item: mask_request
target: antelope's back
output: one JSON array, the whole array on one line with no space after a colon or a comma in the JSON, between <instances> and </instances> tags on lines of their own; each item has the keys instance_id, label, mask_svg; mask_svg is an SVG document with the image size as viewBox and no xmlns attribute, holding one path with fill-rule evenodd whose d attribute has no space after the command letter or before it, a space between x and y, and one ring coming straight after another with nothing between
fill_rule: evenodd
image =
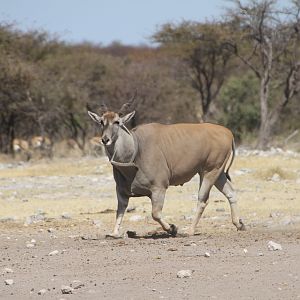
<instances>
[{"instance_id":1,"label":"antelope's back","mask_svg":"<svg viewBox=\"0 0 300 300\"><path fill-rule=\"evenodd\" d=\"M152 123L139 126L134 130L139 140L140 154L140 158L148 164L146 168L158 173L162 172L169 174L163 176L168 176L171 183L177 184L181 184L191 179L197 173L203 170L209 171L222 166L228 159L231 153L232 149L233 136L230 130L222 126L208 123L192 124L180 124L164 125L155 123Z\"/></svg>"}]
</instances>

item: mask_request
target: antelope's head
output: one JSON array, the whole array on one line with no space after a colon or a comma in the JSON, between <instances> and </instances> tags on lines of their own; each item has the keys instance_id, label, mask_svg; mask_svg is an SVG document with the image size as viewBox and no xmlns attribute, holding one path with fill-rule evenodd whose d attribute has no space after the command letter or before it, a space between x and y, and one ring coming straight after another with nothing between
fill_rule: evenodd
<instances>
[{"instance_id":1,"label":"antelope's head","mask_svg":"<svg viewBox=\"0 0 300 300\"><path fill-rule=\"evenodd\" d=\"M105 104L102 104L100 108L100 113L99 115L93 112L88 111L89 116L91 117L93 121L100 125L100 129L101 143L106 146L110 145L116 141L118 137L120 129L125 130L129 135L130 133L125 124L132 119L135 114L135 110L128 113L126 113L133 103L135 96L135 94L129 102L124 104L118 112L108 111L108 110Z\"/></svg>"}]
</instances>

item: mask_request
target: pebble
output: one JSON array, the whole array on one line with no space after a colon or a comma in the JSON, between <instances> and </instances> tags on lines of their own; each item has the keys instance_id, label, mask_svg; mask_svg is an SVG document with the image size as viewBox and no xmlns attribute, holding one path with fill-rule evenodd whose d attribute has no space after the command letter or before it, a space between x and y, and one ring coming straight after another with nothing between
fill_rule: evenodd
<instances>
[{"instance_id":1,"label":"pebble","mask_svg":"<svg viewBox=\"0 0 300 300\"><path fill-rule=\"evenodd\" d=\"M272 177L269 179L274 182L279 182L281 179L280 175L278 173L274 173Z\"/></svg>"},{"instance_id":2,"label":"pebble","mask_svg":"<svg viewBox=\"0 0 300 300\"><path fill-rule=\"evenodd\" d=\"M210 258L210 253L209 252L205 252L204 256L208 258L209 256Z\"/></svg>"},{"instance_id":3,"label":"pebble","mask_svg":"<svg viewBox=\"0 0 300 300\"><path fill-rule=\"evenodd\" d=\"M181 270L177 272L177 278L190 278L192 275L193 271L191 270Z\"/></svg>"},{"instance_id":4,"label":"pebble","mask_svg":"<svg viewBox=\"0 0 300 300\"><path fill-rule=\"evenodd\" d=\"M271 251L282 250L282 246L279 244L275 242L271 241L269 241L267 245L269 250Z\"/></svg>"},{"instance_id":5,"label":"pebble","mask_svg":"<svg viewBox=\"0 0 300 300\"><path fill-rule=\"evenodd\" d=\"M83 282L82 284L82 282L78 280L74 280L71 285L71 286L73 289L77 289L81 288L85 286Z\"/></svg>"},{"instance_id":6,"label":"pebble","mask_svg":"<svg viewBox=\"0 0 300 300\"><path fill-rule=\"evenodd\" d=\"M3 272L4 270L4 273L13 273L13 270L10 268L4 268Z\"/></svg>"},{"instance_id":7,"label":"pebble","mask_svg":"<svg viewBox=\"0 0 300 300\"><path fill-rule=\"evenodd\" d=\"M14 283L13 279L6 279L5 282L6 285L10 285L14 284Z\"/></svg>"},{"instance_id":8,"label":"pebble","mask_svg":"<svg viewBox=\"0 0 300 300\"><path fill-rule=\"evenodd\" d=\"M25 220L24 224L27 225L33 224L38 222L46 220L45 219L45 213L41 211L38 212L38 213L27 217Z\"/></svg>"},{"instance_id":9,"label":"pebble","mask_svg":"<svg viewBox=\"0 0 300 300\"><path fill-rule=\"evenodd\" d=\"M167 249L167 251L172 251L170 252L178 251L178 249L176 248L171 248Z\"/></svg>"},{"instance_id":10,"label":"pebble","mask_svg":"<svg viewBox=\"0 0 300 300\"><path fill-rule=\"evenodd\" d=\"M291 216L285 216L285 217L281 219L279 223L281 224L279 225L285 226L289 225L293 223Z\"/></svg>"},{"instance_id":11,"label":"pebble","mask_svg":"<svg viewBox=\"0 0 300 300\"><path fill-rule=\"evenodd\" d=\"M144 217L143 217L139 215L134 215L129 218L130 221L135 221L133 222L138 221L144 220Z\"/></svg>"},{"instance_id":12,"label":"pebble","mask_svg":"<svg viewBox=\"0 0 300 300\"><path fill-rule=\"evenodd\" d=\"M127 210L128 213L132 212L136 210L136 207L134 206L130 207L128 207Z\"/></svg>"},{"instance_id":13,"label":"pebble","mask_svg":"<svg viewBox=\"0 0 300 300\"><path fill-rule=\"evenodd\" d=\"M25 245L27 246L25 247L29 248L33 248L35 245L31 243L29 243Z\"/></svg>"},{"instance_id":14,"label":"pebble","mask_svg":"<svg viewBox=\"0 0 300 300\"><path fill-rule=\"evenodd\" d=\"M249 252L248 251L245 247L243 250L245 254Z\"/></svg>"},{"instance_id":15,"label":"pebble","mask_svg":"<svg viewBox=\"0 0 300 300\"><path fill-rule=\"evenodd\" d=\"M40 289L42 290L38 291L38 295L43 295L48 291L45 289Z\"/></svg>"},{"instance_id":16,"label":"pebble","mask_svg":"<svg viewBox=\"0 0 300 300\"><path fill-rule=\"evenodd\" d=\"M61 215L62 219L71 219L71 215L69 213L65 212Z\"/></svg>"},{"instance_id":17,"label":"pebble","mask_svg":"<svg viewBox=\"0 0 300 300\"><path fill-rule=\"evenodd\" d=\"M72 294L74 290L72 287L63 285L62 284L61 289L62 294Z\"/></svg>"},{"instance_id":18,"label":"pebble","mask_svg":"<svg viewBox=\"0 0 300 300\"><path fill-rule=\"evenodd\" d=\"M53 256L58 254L60 252L57 250L55 250L51 252L47 255L49 256Z\"/></svg>"},{"instance_id":19,"label":"pebble","mask_svg":"<svg viewBox=\"0 0 300 300\"><path fill-rule=\"evenodd\" d=\"M186 243L185 242L184 246L197 246L197 245L194 241L190 241Z\"/></svg>"},{"instance_id":20,"label":"pebble","mask_svg":"<svg viewBox=\"0 0 300 300\"><path fill-rule=\"evenodd\" d=\"M94 225L96 225L94 226L98 228L101 227L101 223L102 224L100 220L93 220L92 223Z\"/></svg>"}]
</instances>

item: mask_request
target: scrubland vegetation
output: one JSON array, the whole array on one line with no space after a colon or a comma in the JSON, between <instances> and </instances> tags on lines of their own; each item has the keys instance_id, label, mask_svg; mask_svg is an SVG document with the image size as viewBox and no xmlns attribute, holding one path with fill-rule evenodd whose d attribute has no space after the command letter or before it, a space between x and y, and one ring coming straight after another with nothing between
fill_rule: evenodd
<instances>
[{"instance_id":1,"label":"scrubland vegetation","mask_svg":"<svg viewBox=\"0 0 300 300\"><path fill-rule=\"evenodd\" d=\"M229 9L217 20L202 22L185 21L162 25L150 38L155 46L127 46L116 42L108 46L104 46L86 43L70 44L51 36L47 32L37 31L22 32L12 24L0 24L0 152L11 154L13 138L21 138L27 140L37 135L50 137L54 144L64 140L72 139L80 150L85 151L88 139L97 134L87 115L87 105L95 111L103 100L110 109L116 110L138 90L136 106L137 113L132 126L148 122L160 122L164 123L208 121L223 124L231 129L239 143L251 143L261 149L273 144L282 146L287 138L295 132L290 140L299 148L300 134L295 131L300 127L299 82L300 67L299 38L299 1L290 1L285 8L279 7L276 1L256 1L252 0L243 5L238 1L232 1Z\"/></svg>"}]
</instances>

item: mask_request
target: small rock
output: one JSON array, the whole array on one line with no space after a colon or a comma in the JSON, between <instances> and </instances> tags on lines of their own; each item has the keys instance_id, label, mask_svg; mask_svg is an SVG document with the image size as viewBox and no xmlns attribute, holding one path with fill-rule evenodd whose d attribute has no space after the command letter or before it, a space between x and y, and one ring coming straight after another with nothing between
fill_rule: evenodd
<instances>
[{"instance_id":1,"label":"small rock","mask_svg":"<svg viewBox=\"0 0 300 300\"><path fill-rule=\"evenodd\" d=\"M264 256L264 253L260 252L259 251L258 256Z\"/></svg>"},{"instance_id":2,"label":"small rock","mask_svg":"<svg viewBox=\"0 0 300 300\"><path fill-rule=\"evenodd\" d=\"M6 273L13 273L13 270L9 268L4 268L3 272Z\"/></svg>"},{"instance_id":3,"label":"small rock","mask_svg":"<svg viewBox=\"0 0 300 300\"><path fill-rule=\"evenodd\" d=\"M136 207L134 206L130 207L128 207L127 210L128 213L132 212L136 210Z\"/></svg>"},{"instance_id":4,"label":"small rock","mask_svg":"<svg viewBox=\"0 0 300 300\"><path fill-rule=\"evenodd\" d=\"M248 251L245 247L243 250L245 254L249 252Z\"/></svg>"},{"instance_id":5,"label":"small rock","mask_svg":"<svg viewBox=\"0 0 300 300\"><path fill-rule=\"evenodd\" d=\"M71 215L69 213L65 212L61 215L62 219L71 219Z\"/></svg>"},{"instance_id":6,"label":"small rock","mask_svg":"<svg viewBox=\"0 0 300 300\"><path fill-rule=\"evenodd\" d=\"M282 246L279 244L272 241L269 241L267 247L268 245L268 249L271 251L282 250Z\"/></svg>"},{"instance_id":7,"label":"small rock","mask_svg":"<svg viewBox=\"0 0 300 300\"><path fill-rule=\"evenodd\" d=\"M177 278L190 278L192 275L193 271L191 270L181 270L177 272Z\"/></svg>"},{"instance_id":8,"label":"small rock","mask_svg":"<svg viewBox=\"0 0 300 300\"><path fill-rule=\"evenodd\" d=\"M204 256L208 258L209 256L210 258L210 253L209 252L205 252Z\"/></svg>"},{"instance_id":9,"label":"small rock","mask_svg":"<svg viewBox=\"0 0 300 300\"><path fill-rule=\"evenodd\" d=\"M285 226L289 225L293 223L292 218L289 216L285 216L285 217L281 219L279 223L281 224L279 225Z\"/></svg>"},{"instance_id":10,"label":"small rock","mask_svg":"<svg viewBox=\"0 0 300 300\"><path fill-rule=\"evenodd\" d=\"M32 244L35 244L36 242L35 238L34 240L33 238L31 241Z\"/></svg>"},{"instance_id":11,"label":"small rock","mask_svg":"<svg viewBox=\"0 0 300 300\"><path fill-rule=\"evenodd\" d=\"M72 294L74 290L72 287L63 285L62 284L61 289L62 294Z\"/></svg>"},{"instance_id":12,"label":"small rock","mask_svg":"<svg viewBox=\"0 0 300 300\"><path fill-rule=\"evenodd\" d=\"M37 213L26 218L25 223L25 225L28 225L33 224L38 222L46 220L45 219L45 217L46 213L41 210L38 210Z\"/></svg>"},{"instance_id":13,"label":"small rock","mask_svg":"<svg viewBox=\"0 0 300 300\"><path fill-rule=\"evenodd\" d=\"M279 182L281 179L280 175L278 173L274 173L272 177L269 179L274 182Z\"/></svg>"},{"instance_id":14,"label":"small rock","mask_svg":"<svg viewBox=\"0 0 300 300\"><path fill-rule=\"evenodd\" d=\"M84 287L84 283L82 283L82 282L78 280L74 280L71 285L72 288L74 289L78 289Z\"/></svg>"},{"instance_id":15,"label":"small rock","mask_svg":"<svg viewBox=\"0 0 300 300\"><path fill-rule=\"evenodd\" d=\"M60 252L57 250L55 250L51 252L47 255L49 256L53 256L58 254Z\"/></svg>"},{"instance_id":16,"label":"small rock","mask_svg":"<svg viewBox=\"0 0 300 300\"><path fill-rule=\"evenodd\" d=\"M139 215L134 215L130 217L129 220L134 222L144 220L144 217Z\"/></svg>"},{"instance_id":17,"label":"small rock","mask_svg":"<svg viewBox=\"0 0 300 300\"><path fill-rule=\"evenodd\" d=\"M2 217L1 219L0 217L0 222L6 223L7 222L15 222L17 219L17 217Z\"/></svg>"},{"instance_id":18,"label":"small rock","mask_svg":"<svg viewBox=\"0 0 300 300\"><path fill-rule=\"evenodd\" d=\"M176 248L168 248L167 251L172 251L170 252L178 251L178 249Z\"/></svg>"},{"instance_id":19,"label":"small rock","mask_svg":"<svg viewBox=\"0 0 300 300\"><path fill-rule=\"evenodd\" d=\"M38 291L38 295L43 295L48 291L45 289L40 289L42 290Z\"/></svg>"},{"instance_id":20,"label":"small rock","mask_svg":"<svg viewBox=\"0 0 300 300\"><path fill-rule=\"evenodd\" d=\"M14 284L14 280L12 279L6 279L5 282L6 285L10 285Z\"/></svg>"},{"instance_id":21,"label":"small rock","mask_svg":"<svg viewBox=\"0 0 300 300\"><path fill-rule=\"evenodd\" d=\"M29 243L25 245L27 246L25 247L29 248L33 248L35 245L31 243Z\"/></svg>"},{"instance_id":22,"label":"small rock","mask_svg":"<svg viewBox=\"0 0 300 300\"><path fill-rule=\"evenodd\" d=\"M276 218L280 216L282 214L279 212L271 212L270 215L271 218Z\"/></svg>"},{"instance_id":23,"label":"small rock","mask_svg":"<svg viewBox=\"0 0 300 300\"><path fill-rule=\"evenodd\" d=\"M53 228L49 228L46 230L50 233L53 233L54 231L54 229Z\"/></svg>"},{"instance_id":24,"label":"small rock","mask_svg":"<svg viewBox=\"0 0 300 300\"><path fill-rule=\"evenodd\" d=\"M188 221L193 220L193 216L189 215L184 215L182 216L183 220L187 220Z\"/></svg>"},{"instance_id":25,"label":"small rock","mask_svg":"<svg viewBox=\"0 0 300 300\"><path fill-rule=\"evenodd\" d=\"M96 225L94 226L98 228L101 227L101 223L102 224L100 220L93 220L92 223L94 225Z\"/></svg>"},{"instance_id":26,"label":"small rock","mask_svg":"<svg viewBox=\"0 0 300 300\"><path fill-rule=\"evenodd\" d=\"M186 243L185 242L184 246L197 246L197 245L194 241L190 241Z\"/></svg>"}]
</instances>

